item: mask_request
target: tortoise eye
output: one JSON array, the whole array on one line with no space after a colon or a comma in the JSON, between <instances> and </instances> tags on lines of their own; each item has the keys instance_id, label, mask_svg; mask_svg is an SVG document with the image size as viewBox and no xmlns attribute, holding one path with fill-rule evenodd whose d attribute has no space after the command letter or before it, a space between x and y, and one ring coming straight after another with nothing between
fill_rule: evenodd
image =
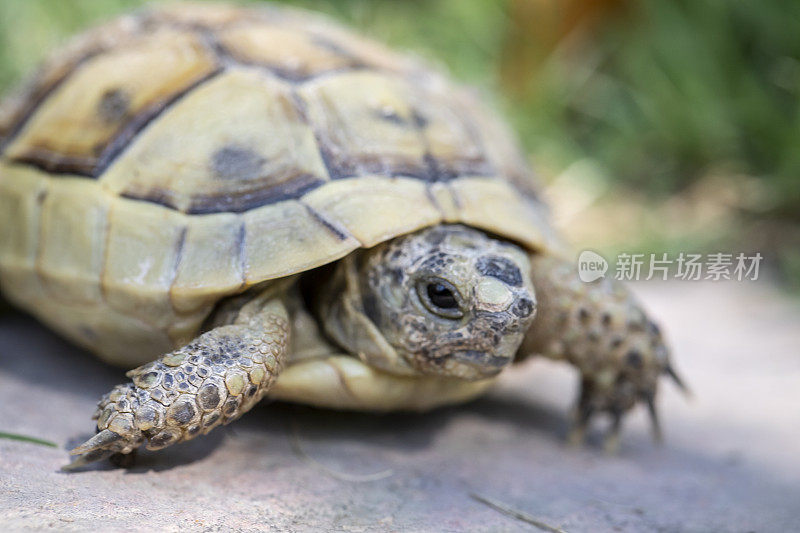
<instances>
[{"instance_id":1,"label":"tortoise eye","mask_svg":"<svg viewBox=\"0 0 800 533\"><path fill-rule=\"evenodd\" d=\"M444 285L440 283L432 283L427 285L427 294L430 300L436 307L444 309L451 309L459 307L457 301L452 291Z\"/></svg>"},{"instance_id":2,"label":"tortoise eye","mask_svg":"<svg viewBox=\"0 0 800 533\"><path fill-rule=\"evenodd\" d=\"M461 309L457 291L454 286L445 280L437 279L428 279L420 282L417 287L418 296L425 307L432 313L442 317L454 319L463 317L463 313Z\"/></svg>"}]
</instances>

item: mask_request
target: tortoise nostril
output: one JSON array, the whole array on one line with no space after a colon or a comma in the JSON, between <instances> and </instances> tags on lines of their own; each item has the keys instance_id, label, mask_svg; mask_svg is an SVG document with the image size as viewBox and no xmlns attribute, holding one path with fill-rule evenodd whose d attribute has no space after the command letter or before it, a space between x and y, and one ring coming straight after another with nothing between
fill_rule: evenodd
<instances>
[{"instance_id":1,"label":"tortoise nostril","mask_svg":"<svg viewBox=\"0 0 800 533\"><path fill-rule=\"evenodd\" d=\"M535 308L535 303L530 299L524 297L517 300L517 301L512 308L511 311L514 315L520 318L525 318L529 316L534 312Z\"/></svg>"}]
</instances>

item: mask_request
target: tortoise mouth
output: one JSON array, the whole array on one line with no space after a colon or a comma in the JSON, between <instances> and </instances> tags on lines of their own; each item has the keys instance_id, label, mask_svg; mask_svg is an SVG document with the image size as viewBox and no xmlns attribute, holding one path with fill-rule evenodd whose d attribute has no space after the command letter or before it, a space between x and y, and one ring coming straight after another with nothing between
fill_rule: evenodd
<instances>
[{"instance_id":1,"label":"tortoise mouth","mask_svg":"<svg viewBox=\"0 0 800 533\"><path fill-rule=\"evenodd\" d=\"M511 362L512 357L508 356L498 356L486 352L474 350L464 350L451 353L451 357L459 362L483 371L490 373L495 373L501 370Z\"/></svg>"}]
</instances>

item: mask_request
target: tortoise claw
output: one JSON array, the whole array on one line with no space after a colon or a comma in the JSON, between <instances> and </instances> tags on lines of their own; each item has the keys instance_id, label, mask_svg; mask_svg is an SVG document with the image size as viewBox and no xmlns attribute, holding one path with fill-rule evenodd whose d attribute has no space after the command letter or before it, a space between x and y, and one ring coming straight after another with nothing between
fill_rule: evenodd
<instances>
[{"instance_id":1,"label":"tortoise claw","mask_svg":"<svg viewBox=\"0 0 800 533\"><path fill-rule=\"evenodd\" d=\"M672 380L683 393L687 397L692 397L693 395L691 389L687 386L685 382L675 370L668 362L664 368L663 372L672 379Z\"/></svg>"},{"instance_id":2,"label":"tortoise claw","mask_svg":"<svg viewBox=\"0 0 800 533\"><path fill-rule=\"evenodd\" d=\"M70 463L61 466L61 470L67 472L76 470L95 462L111 457L117 452L107 449L96 449L75 457Z\"/></svg>"},{"instance_id":3,"label":"tortoise claw","mask_svg":"<svg viewBox=\"0 0 800 533\"><path fill-rule=\"evenodd\" d=\"M647 406L651 422L653 441L659 444L663 443L663 433L653 395L646 397L645 402Z\"/></svg>"},{"instance_id":4,"label":"tortoise claw","mask_svg":"<svg viewBox=\"0 0 800 533\"><path fill-rule=\"evenodd\" d=\"M651 420L653 440L657 443L662 442L663 436L655 401L655 390L635 390L634 384L624 379L618 379L614 387L610 389L599 387L593 380L584 378L582 382L579 397L574 411L572 427L568 435L567 440L570 445L579 446L584 442L586 433L592 419L599 413L607 413L611 419L611 423L603 443L605 451L612 454L619 450L622 425L625 414L638 404L645 404Z\"/></svg>"},{"instance_id":5,"label":"tortoise claw","mask_svg":"<svg viewBox=\"0 0 800 533\"><path fill-rule=\"evenodd\" d=\"M584 444L586 436L586 430L588 426L588 422L589 418L584 419L578 415L574 420L567 436L567 444L573 447L580 447Z\"/></svg>"},{"instance_id":6,"label":"tortoise claw","mask_svg":"<svg viewBox=\"0 0 800 533\"><path fill-rule=\"evenodd\" d=\"M580 395L574 411L572 426L569 432L567 439L568 444L575 447L581 447L585 441L586 431L592 417L596 412L595 408L590 400L590 392L591 386L590 382L584 380L581 386Z\"/></svg>"},{"instance_id":7,"label":"tortoise claw","mask_svg":"<svg viewBox=\"0 0 800 533\"><path fill-rule=\"evenodd\" d=\"M68 464L62 467L62 471L72 471L92 463L124 453L128 449L135 444L127 437L108 429L104 429L96 434L84 443L68 452L72 455L77 456Z\"/></svg>"},{"instance_id":8,"label":"tortoise claw","mask_svg":"<svg viewBox=\"0 0 800 533\"><path fill-rule=\"evenodd\" d=\"M110 430L106 429L99 432L83 444L73 449L69 452L72 455L77 455L86 454L101 449L110 449L115 452L117 450L112 449L113 445L124 439L123 436Z\"/></svg>"},{"instance_id":9,"label":"tortoise claw","mask_svg":"<svg viewBox=\"0 0 800 533\"><path fill-rule=\"evenodd\" d=\"M621 431L622 413L617 411L612 413L612 423L605 437L603 445L605 453L612 455L618 453L620 446L620 437Z\"/></svg>"}]
</instances>

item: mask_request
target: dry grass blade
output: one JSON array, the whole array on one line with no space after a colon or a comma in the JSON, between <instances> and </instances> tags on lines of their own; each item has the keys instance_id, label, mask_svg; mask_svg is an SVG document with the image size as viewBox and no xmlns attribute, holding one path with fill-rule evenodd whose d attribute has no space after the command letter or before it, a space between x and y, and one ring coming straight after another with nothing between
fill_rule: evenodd
<instances>
[{"instance_id":1,"label":"dry grass blade","mask_svg":"<svg viewBox=\"0 0 800 533\"><path fill-rule=\"evenodd\" d=\"M470 497L506 515L530 524L544 531L555 533L566 533L563 529L552 526L521 511L516 510L501 502L475 493L469 493Z\"/></svg>"},{"instance_id":2,"label":"dry grass blade","mask_svg":"<svg viewBox=\"0 0 800 533\"><path fill-rule=\"evenodd\" d=\"M375 481L387 478L393 475L393 470L388 469L370 474L351 474L339 471L325 465L307 454L302 448L296 422L290 422L290 442L293 452L303 461L337 479L350 482L366 482Z\"/></svg>"}]
</instances>

